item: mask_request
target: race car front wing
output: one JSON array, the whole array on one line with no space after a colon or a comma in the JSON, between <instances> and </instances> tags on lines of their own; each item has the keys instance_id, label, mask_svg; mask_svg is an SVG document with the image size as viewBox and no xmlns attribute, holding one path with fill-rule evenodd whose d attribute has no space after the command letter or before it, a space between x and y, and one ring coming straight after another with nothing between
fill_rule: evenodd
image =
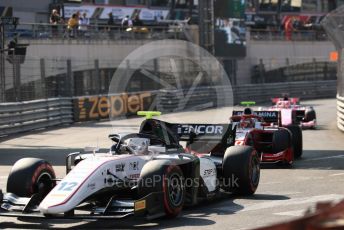
<instances>
[{"instance_id":1,"label":"race car front wing","mask_svg":"<svg viewBox=\"0 0 344 230\"><path fill-rule=\"evenodd\" d=\"M154 219L165 215L163 203L163 192L154 192L138 200L123 200L119 199L115 196L111 197L105 206L99 206L88 204L81 204L74 209L66 213L55 215L43 215L38 209L39 204L42 199L39 194L34 194L31 198L19 197L14 194L10 193L3 194L0 189L0 216L17 217L22 219L29 218L29 219L34 218L67 219L119 219L131 216L143 216L149 219Z\"/></svg>"}]
</instances>

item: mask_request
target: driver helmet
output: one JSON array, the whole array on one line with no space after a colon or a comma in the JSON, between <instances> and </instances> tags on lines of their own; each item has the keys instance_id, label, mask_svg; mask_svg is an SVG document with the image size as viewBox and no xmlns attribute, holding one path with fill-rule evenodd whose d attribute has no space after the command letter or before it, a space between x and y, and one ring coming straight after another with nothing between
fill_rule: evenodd
<instances>
[{"instance_id":1,"label":"driver helmet","mask_svg":"<svg viewBox=\"0 0 344 230\"><path fill-rule=\"evenodd\" d=\"M243 112L245 116L246 115L252 115L253 114L253 110L250 108L245 108Z\"/></svg>"},{"instance_id":2,"label":"driver helmet","mask_svg":"<svg viewBox=\"0 0 344 230\"><path fill-rule=\"evenodd\" d=\"M253 119L249 118L250 119L245 118L247 119L242 119L240 122L240 127L243 128L254 128L254 123Z\"/></svg>"},{"instance_id":3,"label":"driver helmet","mask_svg":"<svg viewBox=\"0 0 344 230\"><path fill-rule=\"evenodd\" d=\"M145 138L131 138L127 140L127 145L131 152L136 155L143 155L148 153L149 139Z\"/></svg>"},{"instance_id":4,"label":"driver helmet","mask_svg":"<svg viewBox=\"0 0 344 230\"><path fill-rule=\"evenodd\" d=\"M290 108L291 105L289 101L280 101L277 103L277 107L280 108Z\"/></svg>"}]
</instances>

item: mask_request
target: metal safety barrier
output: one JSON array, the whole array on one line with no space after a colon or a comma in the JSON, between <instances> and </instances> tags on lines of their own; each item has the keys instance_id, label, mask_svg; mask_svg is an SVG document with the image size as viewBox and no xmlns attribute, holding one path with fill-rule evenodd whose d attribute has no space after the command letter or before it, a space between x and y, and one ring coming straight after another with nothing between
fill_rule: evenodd
<instances>
[{"instance_id":1,"label":"metal safety barrier","mask_svg":"<svg viewBox=\"0 0 344 230\"><path fill-rule=\"evenodd\" d=\"M268 101L273 97L280 96L285 93L287 93L291 96L299 97L303 99L307 99L328 98L335 97L336 93L336 83L335 79L330 81L315 81L275 83L263 84L250 84L237 86L233 86L231 90L228 86L200 87L194 90L192 94L188 96L183 90L168 90L160 91L159 96L159 103L161 106L163 112L183 111L198 108L200 109L205 108L209 108L210 103L212 103L212 107L218 107L231 105L230 103L238 104L242 101L251 100L259 103ZM232 94L233 91L233 99L228 99ZM224 98L219 98L219 96L223 96Z\"/></svg>"},{"instance_id":2,"label":"metal safety barrier","mask_svg":"<svg viewBox=\"0 0 344 230\"><path fill-rule=\"evenodd\" d=\"M73 123L73 119L72 100L69 98L53 98L51 99L47 99L30 101L24 102L8 103L4 103L0 104L0 136L2 136L24 132L54 126Z\"/></svg>"},{"instance_id":3,"label":"metal safety barrier","mask_svg":"<svg viewBox=\"0 0 344 230\"><path fill-rule=\"evenodd\" d=\"M328 81L312 81L290 82L278 83L260 84L256 84L244 85L233 87L234 91L235 101L236 104L241 101L248 100L252 100L258 102L265 102L269 101L271 97L281 96L281 95L286 93L290 95L290 96L299 97L302 99L311 99L326 98L335 97L336 93L336 80L332 80Z\"/></svg>"},{"instance_id":4,"label":"metal safety barrier","mask_svg":"<svg viewBox=\"0 0 344 230\"><path fill-rule=\"evenodd\" d=\"M344 132L344 97L339 97L341 96L337 95L337 124L339 129Z\"/></svg>"},{"instance_id":5,"label":"metal safety barrier","mask_svg":"<svg viewBox=\"0 0 344 230\"><path fill-rule=\"evenodd\" d=\"M95 120L90 118L98 117L105 120L111 112L117 114L118 111L112 111L116 108L123 112L126 109L133 110L132 115L137 109L144 110L150 108L154 98L153 94L157 96L157 103L155 108L165 113L190 110L195 111L205 109L234 105L245 100L252 100L258 102L267 102L273 97L279 96L284 93L288 93L292 96L300 97L302 99L333 98L336 94L336 81L314 81L312 82L293 82L266 84L253 84L236 86L232 87L226 86L206 86L200 87L190 90L177 89L172 90L164 89L159 91L147 92L141 95L131 95L136 99L136 104L127 97L119 97L122 95L109 99L108 95L93 97L92 101L87 101L85 97L71 98L57 98L15 103L4 103L0 104L0 136L14 134L32 130L82 121ZM338 100L338 127L344 131L344 98L337 96ZM117 108L114 104L120 101L123 108ZM136 106L143 104L140 108Z\"/></svg>"}]
</instances>

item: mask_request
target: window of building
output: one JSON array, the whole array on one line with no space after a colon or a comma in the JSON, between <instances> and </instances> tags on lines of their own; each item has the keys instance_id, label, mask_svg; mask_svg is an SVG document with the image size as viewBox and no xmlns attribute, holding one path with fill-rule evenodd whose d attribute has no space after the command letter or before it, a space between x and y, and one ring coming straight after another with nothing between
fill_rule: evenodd
<instances>
[{"instance_id":1,"label":"window of building","mask_svg":"<svg viewBox=\"0 0 344 230\"><path fill-rule=\"evenodd\" d=\"M318 12L317 0L302 0L302 11L305 12Z\"/></svg>"},{"instance_id":2,"label":"window of building","mask_svg":"<svg viewBox=\"0 0 344 230\"><path fill-rule=\"evenodd\" d=\"M110 6L111 5L125 5L125 0L108 0Z\"/></svg>"},{"instance_id":3,"label":"window of building","mask_svg":"<svg viewBox=\"0 0 344 230\"><path fill-rule=\"evenodd\" d=\"M344 0L337 0L337 2L336 6L338 7L344 5Z\"/></svg>"},{"instance_id":4,"label":"window of building","mask_svg":"<svg viewBox=\"0 0 344 230\"><path fill-rule=\"evenodd\" d=\"M255 2L257 1L253 0L246 0L245 2L246 6L245 4L245 10L249 12L255 12L256 10L256 6Z\"/></svg>"},{"instance_id":5,"label":"window of building","mask_svg":"<svg viewBox=\"0 0 344 230\"><path fill-rule=\"evenodd\" d=\"M126 5L146 5L146 1L144 0L126 0Z\"/></svg>"},{"instance_id":6,"label":"window of building","mask_svg":"<svg viewBox=\"0 0 344 230\"><path fill-rule=\"evenodd\" d=\"M94 4L108 4L108 0L94 0Z\"/></svg>"},{"instance_id":7,"label":"window of building","mask_svg":"<svg viewBox=\"0 0 344 230\"><path fill-rule=\"evenodd\" d=\"M300 12L302 4L302 0L282 0L281 7L281 11L284 12Z\"/></svg>"},{"instance_id":8,"label":"window of building","mask_svg":"<svg viewBox=\"0 0 344 230\"><path fill-rule=\"evenodd\" d=\"M156 7L166 7L170 5L171 0L151 0L150 2L151 6Z\"/></svg>"},{"instance_id":9,"label":"window of building","mask_svg":"<svg viewBox=\"0 0 344 230\"><path fill-rule=\"evenodd\" d=\"M259 10L262 11L272 11L276 12L278 8L278 0L259 0Z\"/></svg>"}]
</instances>

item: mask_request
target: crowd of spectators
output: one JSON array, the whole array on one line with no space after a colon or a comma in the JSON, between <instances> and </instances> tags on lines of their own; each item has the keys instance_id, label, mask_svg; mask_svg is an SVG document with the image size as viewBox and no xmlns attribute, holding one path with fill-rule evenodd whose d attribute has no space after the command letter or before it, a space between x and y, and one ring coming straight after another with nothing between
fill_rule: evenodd
<instances>
[{"instance_id":1,"label":"crowd of spectators","mask_svg":"<svg viewBox=\"0 0 344 230\"><path fill-rule=\"evenodd\" d=\"M66 38L77 38L90 37L93 30L100 31L107 33L110 40L115 38L115 31L141 33L146 33L149 31L149 27L143 23L138 14L131 16L127 15L120 21L114 18L112 11L108 15L108 19L101 24L94 25L90 26L90 19L85 11L82 15L79 11L72 14L72 15L68 20L64 20L59 14L57 9L53 9L50 16L51 32L52 37L61 37L61 35ZM306 19L301 16L287 16L281 23L279 28L271 30L270 33L271 33L280 34L286 41L295 40L297 33L297 39L302 35L307 36L316 34L315 39L323 34L322 32L322 28L316 28L316 24L309 20L311 18ZM250 31L253 33L253 38L258 36L254 34L259 34L259 37L263 36L264 30L256 30L254 29ZM269 33L267 29L264 33ZM320 40L324 40L322 36ZM192 17L186 17L189 19Z\"/></svg>"},{"instance_id":2,"label":"crowd of spectators","mask_svg":"<svg viewBox=\"0 0 344 230\"><path fill-rule=\"evenodd\" d=\"M65 30L61 33L63 33L63 37L73 38L82 37L88 37L90 28L90 18L87 17L87 13L85 12L82 14L78 11L72 14L72 16L67 20L65 22L59 14L57 9L53 9L50 16L50 21L51 27L52 37L59 37L59 29L59 25L64 25ZM130 32L135 27L144 27L144 23L139 17L139 15L136 15L132 18L128 15L122 19L120 27L122 31ZM106 26L104 27L99 26L99 30L100 29L104 28L104 31L107 31L110 39L114 39L114 32L117 27L115 21L113 14L110 12L107 19Z\"/></svg>"}]
</instances>

